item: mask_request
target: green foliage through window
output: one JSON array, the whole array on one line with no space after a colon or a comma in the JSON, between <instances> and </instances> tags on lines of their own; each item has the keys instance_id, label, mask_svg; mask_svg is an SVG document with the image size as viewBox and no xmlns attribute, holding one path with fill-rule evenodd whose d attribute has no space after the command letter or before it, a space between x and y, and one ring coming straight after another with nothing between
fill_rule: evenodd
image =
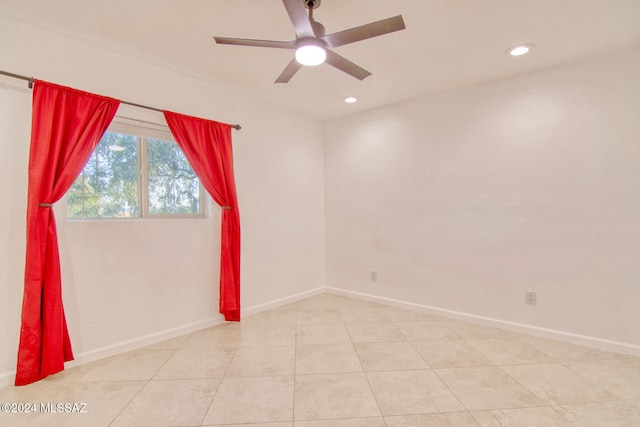
<instances>
[{"instance_id":1,"label":"green foliage through window","mask_svg":"<svg viewBox=\"0 0 640 427\"><path fill-rule=\"evenodd\" d=\"M106 132L81 173L67 193L67 216L71 219L134 218L150 216L197 216L201 215L200 183L181 150L175 142L113 132Z\"/></svg>"},{"instance_id":2,"label":"green foliage through window","mask_svg":"<svg viewBox=\"0 0 640 427\"><path fill-rule=\"evenodd\" d=\"M152 214L197 214L199 209L199 181L184 155L176 143L153 139L149 139L147 143L148 163L148 211Z\"/></svg>"}]
</instances>

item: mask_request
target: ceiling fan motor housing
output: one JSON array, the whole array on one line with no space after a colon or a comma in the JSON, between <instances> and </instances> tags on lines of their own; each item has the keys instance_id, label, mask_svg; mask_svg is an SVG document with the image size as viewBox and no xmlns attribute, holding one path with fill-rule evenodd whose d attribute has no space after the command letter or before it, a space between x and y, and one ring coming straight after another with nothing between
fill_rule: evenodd
<instances>
[{"instance_id":1,"label":"ceiling fan motor housing","mask_svg":"<svg viewBox=\"0 0 640 427\"><path fill-rule=\"evenodd\" d=\"M311 24L314 31L317 37L322 37L326 35L326 30L324 26L319 22L315 20L311 20Z\"/></svg>"}]
</instances>

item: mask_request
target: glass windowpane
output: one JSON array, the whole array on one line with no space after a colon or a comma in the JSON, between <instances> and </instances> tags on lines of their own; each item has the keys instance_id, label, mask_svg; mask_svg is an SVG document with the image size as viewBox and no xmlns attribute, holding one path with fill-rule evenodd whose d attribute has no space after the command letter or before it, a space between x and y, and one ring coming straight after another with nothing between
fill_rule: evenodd
<instances>
[{"instance_id":1,"label":"glass windowpane","mask_svg":"<svg viewBox=\"0 0 640 427\"><path fill-rule=\"evenodd\" d=\"M195 215L199 214L200 198L200 187L198 179L183 153L175 142L164 141L155 139L147 139L148 172L148 213L154 215L165 215L186 214Z\"/></svg>"},{"instance_id":2,"label":"glass windowpane","mask_svg":"<svg viewBox=\"0 0 640 427\"><path fill-rule=\"evenodd\" d=\"M120 133L107 132L100 141L81 174L74 183L67 194L67 216L74 219L93 218L130 218L139 216L138 195L138 182L137 137Z\"/></svg>"}]
</instances>

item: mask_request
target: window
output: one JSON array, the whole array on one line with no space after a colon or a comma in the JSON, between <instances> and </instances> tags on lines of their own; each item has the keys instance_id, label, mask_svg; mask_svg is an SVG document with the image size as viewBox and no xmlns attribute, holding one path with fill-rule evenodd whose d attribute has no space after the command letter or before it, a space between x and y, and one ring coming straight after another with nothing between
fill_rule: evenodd
<instances>
[{"instance_id":1,"label":"window","mask_svg":"<svg viewBox=\"0 0 640 427\"><path fill-rule=\"evenodd\" d=\"M142 129L126 125L112 124L99 143L82 172L67 193L67 217L74 220L91 219L116 219L158 217L164 218L187 217L204 217L203 192L199 181L178 145L173 141L170 132Z\"/></svg>"}]
</instances>

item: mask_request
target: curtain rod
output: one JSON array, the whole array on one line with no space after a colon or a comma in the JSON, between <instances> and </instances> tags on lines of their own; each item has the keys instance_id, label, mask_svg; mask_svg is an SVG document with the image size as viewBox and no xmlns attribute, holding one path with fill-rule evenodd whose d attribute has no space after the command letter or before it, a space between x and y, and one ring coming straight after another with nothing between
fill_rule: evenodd
<instances>
[{"instance_id":1,"label":"curtain rod","mask_svg":"<svg viewBox=\"0 0 640 427\"><path fill-rule=\"evenodd\" d=\"M0 70L0 74L14 78L27 81L29 88L33 88L34 78L5 71ZM121 100L119 101L123 104L159 112L163 112L164 110L157 108L144 105L127 101ZM230 126L238 131L242 127L238 124L234 124Z\"/></svg>"}]
</instances>

